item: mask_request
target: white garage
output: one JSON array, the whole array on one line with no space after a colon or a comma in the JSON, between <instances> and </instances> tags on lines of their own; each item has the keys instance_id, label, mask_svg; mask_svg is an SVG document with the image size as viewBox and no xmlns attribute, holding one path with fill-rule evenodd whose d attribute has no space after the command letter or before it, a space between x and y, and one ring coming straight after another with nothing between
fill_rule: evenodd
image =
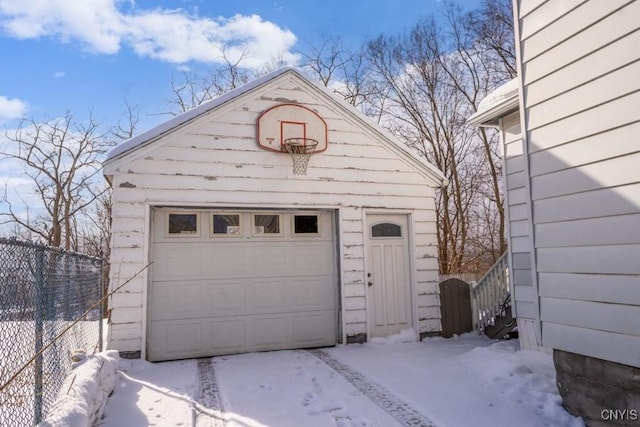
<instances>
[{"instance_id":1,"label":"white garage","mask_svg":"<svg viewBox=\"0 0 640 427\"><path fill-rule=\"evenodd\" d=\"M108 346L126 356L163 360L267 350L305 348L360 342L413 329L416 339L440 333L435 191L444 182L443 174L423 159L411 153L391 135L298 70L287 67L234 90L130 139L112 150L103 164L103 171L112 188L111 290L127 283L109 298Z\"/></svg>"},{"instance_id":2,"label":"white garage","mask_svg":"<svg viewBox=\"0 0 640 427\"><path fill-rule=\"evenodd\" d=\"M337 340L337 284L333 213L320 211L249 211L237 210L156 208L153 217L153 247L149 301L149 324L148 359L153 361L244 352L334 345Z\"/></svg>"}]
</instances>

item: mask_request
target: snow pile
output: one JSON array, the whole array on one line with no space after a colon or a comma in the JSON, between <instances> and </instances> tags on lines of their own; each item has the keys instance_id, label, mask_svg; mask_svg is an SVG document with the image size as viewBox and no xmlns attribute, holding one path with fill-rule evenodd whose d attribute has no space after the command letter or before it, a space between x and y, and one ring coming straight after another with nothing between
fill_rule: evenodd
<instances>
[{"instance_id":1,"label":"snow pile","mask_svg":"<svg viewBox=\"0 0 640 427\"><path fill-rule=\"evenodd\" d=\"M481 384L495 391L495 395L502 401L516 402L524 407L528 406L538 420L546 420L550 424L570 426L582 426L583 422L580 418L571 416L562 406L562 401L555 383L555 372L550 355L542 352L524 350L516 351L515 341L502 341L494 344L489 347L480 347L459 356L466 368L480 379Z\"/></svg>"},{"instance_id":2,"label":"snow pile","mask_svg":"<svg viewBox=\"0 0 640 427\"><path fill-rule=\"evenodd\" d=\"M416 333L413 329L405 329L397 334L385 337L376 337L371 339L369 343L376 344L394 344L415 342L419 340Z\"/></svg>"},{"instance_id":3,"label":"snow pile","mask_svg":"<svg viewBox=\"0 0 640 427\"><path fill-rule=\"evenodd\" d=\"M44 421L39 424L40 427L89 427L99 420L108 398L114 388L116 382L119 362L119 355L117 351L111 350L88 357L83 351L77 352L72 356L73 363L73 369L67 377L55 402Z\"/></svg>"}]
</instances>

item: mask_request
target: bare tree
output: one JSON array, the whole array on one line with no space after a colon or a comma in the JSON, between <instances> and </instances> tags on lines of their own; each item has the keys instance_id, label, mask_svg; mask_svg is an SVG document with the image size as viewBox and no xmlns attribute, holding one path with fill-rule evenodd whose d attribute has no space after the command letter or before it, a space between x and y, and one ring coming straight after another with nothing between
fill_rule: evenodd
<instances>
[{"instance_id":1,"label":"bare tree","mask_svg":"<svg viewBox=\"0 0 640 427\"><path fill-rule=\"evenodd\" d=\"M355 107L363 107L373 99L378 98L375 86L371 84L369 63L364 48L356 49L347 48L339 37L325 37L316 45L309 45L306 51L302 53L304 60L301 66L323 85Z\"/></svg>"},{"instance_id":2,"label":"bare tree","mask_svg":"<svg viewBox=\"0 0 640 427\"><path fill-rule=\"evenodd\" d=\"M91 206L83 211L84 220L82 222L81 236L84 249L84 252L94 256L103 257L108 261L110 253L110 247L109 243L111 235L111 213L112 209L111 198L111 189L108 185L105 180L100 180L101 190ZM125 108L117 122L108 132L107 138L113 140L107 145L115 145L120 142L130 139L135 135L139 120L139 106L132 104L125 98L124 102Z\"/></svg>"},{"instance_id":3,"label":"bare tree","mask_svg":"<svg viewBox=\"0 0 640 427\"><path fill-rule=\"evenodd\" d=\"M496 15L483 15L503 4L505 0L487 0L482 10L465 14L454 4L446 4L444 10L444 26L437 25L434 19L421 20L409 33L395 37L380 37L368 43L367 51L377 89L374 93L385 94L367 105L369 115L373 113L383 125L444 172L450 184L439 192L437 203L439 258L441 274L468 271L483 271L507 248L504 236L505 218L501 182L501 163L499 142L495 134L473 128L466 124L466 118L476 111L480 101L492 90L512 77L513 58L508 55L509 44L502 46L503 51L498 52L497 38L507 30L492 28L501 24ZM490 36L495 37L489 41L478 38Z\"/></svg>"},{"instance_id":4,"label":"bare tree","mask_svg":"<svg viewBox=\"0 0 640 427\"><path fill-rule=\"evenodd\" d=\"M174 77L171 83L173 98L167 101L172 106L171 110L165 114L177 115L191 109L228 91L248 82L252 75L247 69L241 66L246 57L246 53L242 53L237 59L231 59L223 46L221 53L221 61L222 65L207 71L204 75L192 72L183 72L182 79L179 83Z\"/></svg>"},{"instance_id":5,"label":"bare tree","mask_svg":"<svg viewBox=\"0 0 640 427\"><path fill-rule=\"evenodd\" d=\"M349 65L355 54L346 49L338 37L329 37L323 39L318 46L310 45L307 52L303 53L303 57L305 58L304 67L311 71L312 75L326 87L340 79L339 74L343 74L343 72Z\"/></svg>"},{"instance_id":6,"label":"bare tree","mask_svg":"<svg viewBox=\"0 0 640 427\"><path fill-rule=\"evenodd\" d=\"M72 113L68 110L63 117L40 122L29 120L22 121L15 131L6 133L7 144L0 149L0 160L13 161L22 168L24 177L32 183L34 191L33 199L38 205L32 206L33 201L22 197L27 206L15 206L6 192L1 203L7 207L6 212L1 212L2 223L12 223L31 236L42 240L48 244L69 250L78 248L78 236L77 227L80 216L105 190L99 183L100 157L110 144L98 132L98 124L90 115L87 121L83 123L76 121Z\"/></svg>"},{"instance_id":7,"label":"bare tree","mask_svg":"<svg viewBox=\"0 0 640 427\"><path fill-rule=\"evenodd\" d=\"M125 105L125 110L119 119L116 125L111 128L109 134L117 140L115 141L124 141L132 138L135 134L139 121L140 107L136 104L131 104L126 97L124 101Z\"/></svg>"},{"instance_id":8,"label":"bare tree","mask_svg":"<svg viewBox=\"0 0 640 427\"><path fill-rule=\"evenodd\" d=\"M444 14L448 35L441 43L432 43L428 48L432 49L432 56L438 59L438 63L445 73L448 81L466 100L470 108L469 114L477 110L481 100L498 86L513 78L515 74L515 58L513 50L513 36L510 12L510 2L503 0L485 0L482 9L464 14L459 6L453 3L446 4ZM474 221L482 226L475 231L486 238L474 238L475 251L469 256L492 263L506 250L504 201L501 185L501 163L499 140L495 131L489 131L484 128L475 130L481 149L487 172L478 189L483 196L482 203L477 208L483 211L484 215L474 212ZM482 230L494 230L488 235ZM487 209L491 211L493 215L486 215ZM505 40L507 32L509 37Z\"/></svg>"},{"instance_id":9,"label":"bare tree","mask_svg":"<svg viewBox=\"0 0 640 427\"><path fill-rule=\"evenodd\" d=\"M111 199L111 190L107 188L107 191L102 192L96 199L90 210L86 214L86 219L82 232L84 252L90 255L100 257L104 257L108 259L110 250L109 242L111 235L112 206Z\"/></svg>"},{"instance_id":10,"label":"bare tree","mask_svg":"<svg viewBox=\"0 0 640 427\"><path fill-rule=\"evenodd\" d=\"M480 8L469 12L463 21L473 38L475 47L486 58L485 66L496 73L497 83L505 77L515 78L517 74L515 53L512 0L484 0Z\"/></svg>"},{"instance_id":11,"label":"bare tree","mask_svg":"<svg viewBox=\"0 0 640 427\"><path fill-rule=\"evenodd\" d=\"M371 91L373 86L369 85L367 58L362 49L347 49L338 37L327 37L317 46L310 45L302 55L304 61L300 66L321 83L351 104L357 107L365 105L368 99L377 96ZM244 53L234 60L230 59L224 48L221 53L221 64L204 72L184 72L180 81L174 78L171 83L173 97L168 102L172 110L164 114L177 115L204 103L244 84L253 78L257 78L279 69L287 65L281 57L275 57L257 69L250 69L245 66L248 57Z\"/></svg>"},{"instance_id":12,"label":"bare tree","mask_svg":"<svg viewBox=\"0 0 640 427\"><path fill-rule=\"evenodd\" d=\"M469 223L468 213L474 200L474 194L468 189L474 181L475 168L464 166L471 158L470 134L464 127L466 101L457 90L447 83L446 73L439 64L431 45L436 44L439 34L433 21L424 21L403 37L381 37L369 43L368 50L380 86L390 89L386 105L381 113L386 117L383 122L389 130L400 137L409 146L416 150L444 172L450 184L439 192L437 203L439 258L441 273L450 273L464 268L464 256L467 244Z\"/></svg>"},{"instance_id":13,"label":"bare tree","mask_svg":"<svg viewBox=\"0 0 640 427\"><path fill-rule=\"evenodd\" d=\"M224 46L221 50L219 63L214 67L201 71L184 71L180 79L173 78L171 82L172 98L168 100L170 110L161 114L177 115L189 110L217 97L246 83L251 79L260 77L288 65L281 56L274 57L257 68L249 68L245 65L248 59L248 54L244 51L236 58L232 59Z\"/></svg>"}]
</instances>

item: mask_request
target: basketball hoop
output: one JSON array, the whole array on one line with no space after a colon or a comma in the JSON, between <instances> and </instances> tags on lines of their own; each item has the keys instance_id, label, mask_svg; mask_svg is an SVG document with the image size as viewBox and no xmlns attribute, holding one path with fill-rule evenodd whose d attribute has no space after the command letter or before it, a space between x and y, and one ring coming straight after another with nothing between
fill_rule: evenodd
<instances>
[{"instance_id":1,"label":"basketball hoop","mask_svg":"<svg viewBox=\"0 0 640 427\"><path fill-rule=\"evenodd\" d=\"M293 162L293 173L297 175L306 175L306 170L310 157L314 152L318 144L318 141L310 138L290 138L285 140L283 145L285 150L290 154Z\"/></svg>"}]
</instances>

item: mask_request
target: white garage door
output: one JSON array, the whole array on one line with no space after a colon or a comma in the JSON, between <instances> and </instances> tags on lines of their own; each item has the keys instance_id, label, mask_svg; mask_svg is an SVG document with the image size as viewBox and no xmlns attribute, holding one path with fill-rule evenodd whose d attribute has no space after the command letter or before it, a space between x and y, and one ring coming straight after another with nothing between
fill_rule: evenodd
<instances>
[{"instance_id":1,"label":"white garage door","mask_svg":"<svg viewBox=\"0 0 640 427\"><path fill-rule=\"evenodd\" d=\"M333 216L330 212L307 211L285 212L209 210L187 210L163 208L154 210L151 282L148 304L148 359L155 361L257 351L335 345L337 331L337 288Z\"/></svg>"}]
</instances>

